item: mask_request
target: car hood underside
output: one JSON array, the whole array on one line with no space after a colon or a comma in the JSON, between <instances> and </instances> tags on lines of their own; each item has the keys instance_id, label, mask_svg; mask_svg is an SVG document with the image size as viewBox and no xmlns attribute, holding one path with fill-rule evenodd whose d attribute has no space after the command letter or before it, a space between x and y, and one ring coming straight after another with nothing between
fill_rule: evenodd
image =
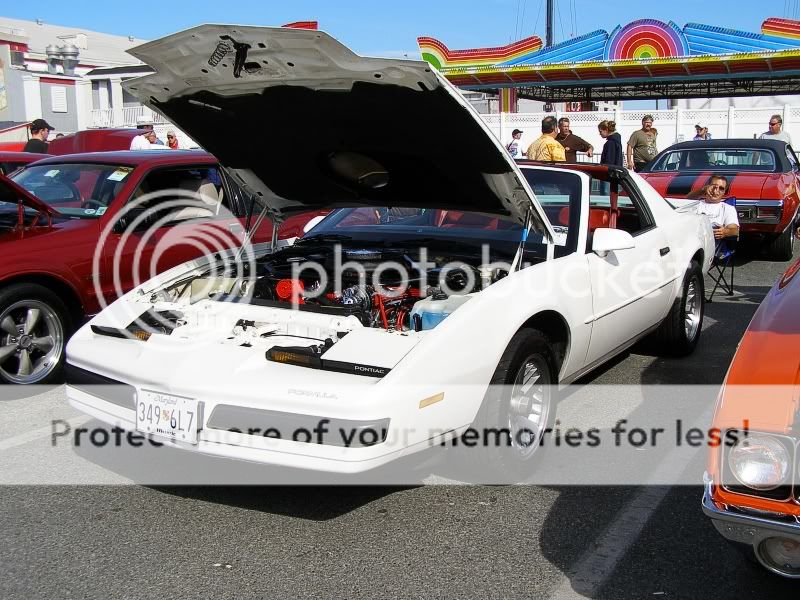
<instances>
[{"instance_id":1,"label":"car hood underside","mask_svg":"<svg viewBox=\"0 0 800 600\"><path fill-rule=\"evenodd\" d=\"M522 223L529 215L536 230L553 233L521 172L468 104L455 89L424 62L360 57L323 32L275 28L205 25L137 47L130 53L152 66L158 73L127 82L126 88L153 109L165 115L221 161L248 191L256 194L272 214L278 217L289 212L343 206L435 207L507 215Z\"/></svg>"}]
</instances>

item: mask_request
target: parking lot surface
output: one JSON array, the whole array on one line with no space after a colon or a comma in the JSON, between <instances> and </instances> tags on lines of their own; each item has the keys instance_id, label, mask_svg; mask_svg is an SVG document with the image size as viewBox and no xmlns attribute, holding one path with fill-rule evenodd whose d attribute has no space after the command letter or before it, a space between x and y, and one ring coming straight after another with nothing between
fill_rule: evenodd
<instances>
[{"instance_id":1,"label":"parking lot surface","mask_svg":"<svg viewBox=\"0 0 800 600\"><path fill-rule=\"evenodd\" d=\"M68 446L46 455L40 454L41 441L50 435L49 419L87 421L66 405L62 387L31 397L17 391L0 403L0 469L18 482L36 461L50 460L49 467L77 481L89 472L113 485L8 485L0 487L0 531L0 596L35 598L70 597L353 597L449 598L470 597L549 598L795 598L797 584L772 576L746 561L720 537L700 511L701 486L601 486L460 486L434 464L420 482L435 485L391 486L127 486L125 474ZM660 359L643 343L581 382L610 385L721 384L740 338L758 304L786 265L744 256L737 268L735 297L718 297L707 306L703 337L695 354L687 359ZM567 397L562 410L576 415L590 409L614 419L625 418L633 406L586 407ZM695 406L695 416L708 415L712 406Z\"/></svg>"}]
</instances>

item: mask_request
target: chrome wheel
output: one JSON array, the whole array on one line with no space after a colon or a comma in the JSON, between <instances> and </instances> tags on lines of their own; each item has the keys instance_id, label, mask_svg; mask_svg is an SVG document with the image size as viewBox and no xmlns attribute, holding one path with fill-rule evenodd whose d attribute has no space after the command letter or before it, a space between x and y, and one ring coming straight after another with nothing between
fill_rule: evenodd
<instances>
[{"instance_id":1,"label":"chrome wheel","mask_svg":"<svg viewBox=\"0 0 800 600\"><path fill-rule=\"evenodd\" d=\"M64 329L58 313L50 306L38 300L28 299L15 302L0 312L0 375L8 382L20 384L33 384L41 381L51 374L58 365L64 350Z\"/></svg>"},{"instance_id":2,"label":"chrome wheel","mask_svg":"<svg viewBox=\"0 0 800 600\"><path fill-rule=\"evenodd\" d=\"M688 282L684 310L684 326L687 341L691 342L695 337L699 330L701 322L702 306L702 299L697 291L700 289L699 283L696 277L692 277Z\"/></svg>"},{"instance_id":3,"label":"chrome wheel","mask_svg":"<svg viewBox=\"0 0 800 600\"><path fill-rule=\"evenodd\" d=\"M512 386L508 421L509 431L511 435L511 445L523 459L529 458L537 449L547 426L551 402L549 383L549 371L545 359L539 355L534 355L524 361L518 371Z\"/></svg>"}]
</instances>

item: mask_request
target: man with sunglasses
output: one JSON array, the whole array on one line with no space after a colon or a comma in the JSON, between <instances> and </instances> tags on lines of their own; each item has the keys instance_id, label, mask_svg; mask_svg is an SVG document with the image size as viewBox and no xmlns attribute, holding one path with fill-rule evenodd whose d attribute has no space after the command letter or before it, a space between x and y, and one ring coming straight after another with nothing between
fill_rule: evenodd
<instances>
[{"instance_id":1,"label":"man with sunglasses","mask_svg":"<svg viewBox=\"0 0 800 600\"><path fill-rule=\"evenodd\" d=\"M782 130L782 117L777 114L771 116L768 124L769 128L768 131L761 134L759 139L771 139L783 141L792 146L791 138L787 131Z\"/></svg>"},{"instance_id":2,"label":"man with sunglasses","mask_svg":"<svg viewBox=\"0 0 800 600\"><path fill-rule=\"evenodd\" d=\"M723 201L727 197L728 181L724 175L712 175L707 185L695 192L690 193L686 197L702 200L698 206L698 213L707 215L712 226L715 239L720 239L732 236L738 236L739 230L738 216L735 208Z\"/></svg>"}]
</instances>

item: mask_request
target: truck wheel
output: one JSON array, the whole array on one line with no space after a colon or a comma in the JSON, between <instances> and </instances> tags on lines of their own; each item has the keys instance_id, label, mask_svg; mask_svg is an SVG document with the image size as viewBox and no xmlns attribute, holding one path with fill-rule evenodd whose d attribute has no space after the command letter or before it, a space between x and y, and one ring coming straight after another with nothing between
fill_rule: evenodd
<instances>
[{"instance_id":1,"label":"truck wheel","mask_svg":"<svg viewBox=\"0 0 800 600\"><path fill-rule=\"evenodd\" d=\"M62 374L65 357L65 345L72 326L67 308L54 293L41 285L25 283L11 285L0 290L0 382L16 384L40 384L58 382Z\"/></svg>"},{"instance_id":2,"label":"truck wheel","mask_svg":"<svg viewBox=\"0 0 800 600\"><path fill-rule=\"evenodd\" d=\"M767 254L770 259L777 261L787 261L791 259L793 255L794 235L793 231L794 227L790 225L785 231L770 241L767 247Z\"/></svg>"},{"instance_id":3,"label":"truck wheel","mask_svg":"<svg viewBox=\"0 0 800 600\"><path fill-rule=\"evenodd\" d=\"M533 329L521 329L512 339L499 362L473 426L478 431L479 447L463 451L478 458L470 463L486 470L479 474L482 480L492 483L509 483L525 481L533 472L544 447L543 438L548 435L555 417L555 404L554 389L557 379L554 355L547 337L540 331Z\"/></svg>"},{"instance_id":4,"label":"truck wheel","mask_svg":"<svg viewBox=\"0 0 800 600\"><path fill-rule=\"evenodd\" d=\"M655 333L657 341L662 353L671 356L685 356L693 353L701 334L705 300L703 275L698 262L693 260L686 272L684 277L682 291L671 307L670 311Z\"/></svg>"}]
</instances>

